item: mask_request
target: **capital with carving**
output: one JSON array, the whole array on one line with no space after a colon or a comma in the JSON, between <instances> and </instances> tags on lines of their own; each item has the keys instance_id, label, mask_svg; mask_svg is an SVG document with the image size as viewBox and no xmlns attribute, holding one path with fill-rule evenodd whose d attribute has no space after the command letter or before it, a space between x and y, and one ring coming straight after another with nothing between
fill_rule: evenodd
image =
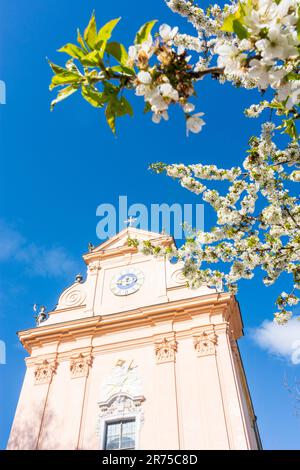
<instances>
[{"instance_id":1,"label":"capital with carving","mask_svg":"<svg viewBox=\"0 0 300 470\"><path fill-rule=\"evenodd\" d=\"M214 330L215 329L210 329L206 330L203 330L199 335L195 336L194 337L194 347L198 357L210 355L215 355L216 351L217 340L218 338Z\"/></svg>"},{"instance_id":2,"label":"capital with carving","mask_svg":"<svg viewBox=\"0 0 300 470\"><path fill-rule=\"evenodd\" d=\"M36 365L34 372L35 380L35 384L49 384L51 381L54 373L57 367L57 362L55 361L49 361L45 359L44 361Z\"/></svg>"},{"instance_id":3,"label":"capital with carving","mask_svg":"<svg viewBox=\"0 0 300 470\"><path fill-rule=\"evenodd\" d=\"M170 339L164 338L163 341L155 343L155 354L157 363L173 362L175 361L175 357L177 350L177 341L174 339Z\"/></svg>"},{"instance_id":4,"label":"capital with carving","mask_svg":"<svg viewBox=\"0 0 300 470\"><path fill-rule=\"evenodd\" d=\"M71 378L86 377L88 376L90 366L92 365L92 358L91 354L85 355L81 353L77 356L75 356L71 358L70 365Z\"/></svg>"}]
</instances>

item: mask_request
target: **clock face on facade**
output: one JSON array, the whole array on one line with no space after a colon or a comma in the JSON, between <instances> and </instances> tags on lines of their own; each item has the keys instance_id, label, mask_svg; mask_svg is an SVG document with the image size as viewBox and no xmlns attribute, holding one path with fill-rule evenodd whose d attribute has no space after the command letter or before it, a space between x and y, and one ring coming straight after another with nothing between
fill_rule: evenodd
<instances>
[{"instance_id":1,"label":"clock face on facade","mask_svg":"<svg viewBox=\"0 0 300 470\"><path fill-rule=\"evenodd\" d=\"M111 291L116 295L120 296L124 296L132 294L139 290L142 285L144 281L144 274L139 270L135 268L130 268L122 270L113 277L110 284Z\"/></svg>"}]
</instances>

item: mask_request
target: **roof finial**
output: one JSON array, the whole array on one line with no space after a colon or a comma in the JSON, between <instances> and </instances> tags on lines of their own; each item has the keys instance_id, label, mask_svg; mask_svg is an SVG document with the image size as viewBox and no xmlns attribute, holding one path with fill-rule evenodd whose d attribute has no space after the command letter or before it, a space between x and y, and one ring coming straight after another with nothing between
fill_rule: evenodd
<instances>
[{"instance_id":1,"label":"roof finial","mask_svg":"<svg viewBox=\"0 0 300 470\"><path fill-rule=\"evenodd\" d=\"M126 220L124 221L125 225L126 223L128 227L132 227L136 221L137 219L131 216Z\"/></svg>"},{"instance_id":2,"label":"roof finial","mask_svg":"<svg viewBox=\"0 0 300 470\"><path fill-rule=\"evenodd\" d=\"M80 283L82 283L83 279L83 277L80 273L78 274L77 274L75 278L75 282Z\"/></svg>"}]
</instances>

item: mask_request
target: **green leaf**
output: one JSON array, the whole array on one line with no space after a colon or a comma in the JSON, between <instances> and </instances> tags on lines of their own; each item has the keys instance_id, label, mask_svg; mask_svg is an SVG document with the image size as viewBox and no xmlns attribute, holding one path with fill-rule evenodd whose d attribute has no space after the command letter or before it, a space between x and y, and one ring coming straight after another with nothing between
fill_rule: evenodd
<instances>
[{"instance_id":1,"label":"green leaf","mask_svg":"<svg viewBox=\"0 0 300 470\"><path fill-rule=\"evenodd\" d=\"M98 65L98 67L101 60L99 56L99 52L97 51L92 51L81 58L81 61L82 65L87 66L94 66Z\"/></svg>"},{"instance_id":2,"label":"green leaf","mask_svg":"<svg viewBox=\"0 0 300 470\"><path fill-rule=\"evenodd\" d=\"M293 72L290 72L285 78L289 79L287 80L292 80L292 81L296 80L300 80L300 75L297 74Z\"/></svg>"},{"instance_id":3,"label":"green leaf","mask_svg":"<svg viewBox=\"0 0 300 470\"><path fill-rule=\"evenodd\" d=\"M93 106L96 107L100 108L104 106L105 101L105 97L103 93L93 89L90 87L82 86L81 90L83 98Z\"/></svg>"},{"instance_id":4,"label":"green leaf","mask_svg":"<svg viewBox=\"0 0 300 470\"><path fill-rule=\"evenodd\" d=\"M105 112L105 114L107 122L113 133L114 134L116 134L116 124L115 126L116 118L116 114L114 106L113 101L110 101L107 106Z\"/></svg>"},{"instance_id":5,"label":"green leaf","mask_svg":"<svg viewBox=\"0 0 300 470\"><path fill-rule=\"evenodd\" d=\"M146 101L143 112L146 114L147 113L151 111L151 105L148 101L147 103Z\"/></svg>"},{"instance_id":6,"label":"green leaf","mask_svg":"<svg viewBox=\"0 0 300 470\"><path fill-rule=\"evenodd\" d=\"M79 69L75 63L73 58L71 58L66 62L65 67L66 65L66 71L72 72L79 75L81 74Z\"/></svg>"},{"instance_id":7,"label":"green leaf","mask_svg":"<svg viewBox=\"0 0 300 470\"><path fill-rule=\"evenodd\" d=\"M50 68L51 66L52 71L56 74L60 74L64 72L68 72L66 71L68 70L60 66L55 64L48 59L47 58Z\"/></svg>"},{"instance_id":8,"label":"green leaf","mask_svg":"<svg viewBox=\"0 0 300 470\"><path fill-rule=\"evenodd\" d=\"M300 40L300 5L298 8L298 19L296 27L298 40Z\"/></svg>"},{"instance_id":9,"label":"green leaf","mask_svg":"<svg viewBox=\"0 0 300 470\"><path fill-rule=\"evenodd\" d=\"M295 122L293 118L288 118L290 119L285 119L281 125L276 128L279 129L283 129L282 133L284 134L285 133L289 135L293 140L298 140L299 135L298 134Z\"/></svg>"},{"instance_id":10,"label":"green leaf","mask_svg":"<svg viewBox=\"0 0 300 470\"><path fill-rule=\"evenodd\" d=\"M235 14L231 14L226 17L221 28L220 27L221 31L230 32L234 32L233 24L234 20L235 20L240 17L236 15L236 12Z\"/></svg>"},{"instance_id":11,"label":"green leaf","mask_svg":"<svg viewBox=\"0 0 300 470\"><path fill-rule=\"evenodd\" d=\"M65 99L77 91L78 87L78 86L71 85L64 88L58 92L57 98L52 101L50 106L50 110L52 111L55 105L59 102Z\"/></svg>"},{"instance_id":12,"label":"green leaf","mask_svg":"<svg viewBox=\"0 0 300 470\"><path fill-rule=\"evenodd\" d=\"M61 85L78 83L79 84L82 80L84 78L77 74L67 71L64 72L59 74L54 75L52 78L51 85L50 83L49 89L51 90L56 87Z\"/></svg>"},{"instance_id":13,"label":"green leaf","mask_svg":"<svg viewBox=\"0 0 300 470\"><path fill-rule=\"evenodd\" d=\"M248 0L247 2L243 4L239 3L236 12L227 16L224 20L223 24L221 28L220 27L221 31L229 32L233 32L237 33L234 28L234 23L237 19L242 27L243 25L243 20L244 18L253 7L252 6L252 0ZM238 30L240 30L239 27L238 25Z\"/></svg>"},{"instance_id":14,"label":"green leaf","mask_svg":"<svg viewBox=\"0 0 300 470\"><path fill-rule=\"evenodd\" d=\"M129 115L132 117L134 113L131 105L127 99L123 96L119 102L117 109L117 116Z\"/></svg>"},{"instance_id":15,"label":"green leaf","mask_svg":"<svg viewBox=\"0 0 300 470\"><path fill-rule=\"evenodd\" d=\"M105 50L107 41L111 38L112 31L113 31L115 27L118 23L120 21L121 17L111 20L107 23L101 28L100 29L98 33L95 45L95 48L99 49L103 55Z\"/></svg>"},{"instance_id":16,"label":"green leaf","mask_svg":"<svg viewBox=\"0 0 300 470\"><path fill-rule=\"evenodd\" d=\"M293 118L291 118L284 121L286 126L284 133L287 133L293 140L297 140L298 138L298 134L295 122Z\"/></svg>"},{"instance_id":17,"label":"green leaf","mask_svg":"<svg viewBox=\"0 0 300 470\"><path fill-rule=\"evenodd\" d=\"M109 71L116 72L130 76L131 76L135 75L135 71L128 67L120 65L116 66L114 66L106 70L109 72Z\"/></svg>"},{"instance_id":18,"label":"green leaf","mask_svg":"<svg viewBox=\"0 0 300 470\"><path fill-rule=\"evenodd\" d=\"M283 104L281 102L273 101L268 104L268 107L272 109L276 109L283 110L284 108Z\"/></svg>"},{"instance_id":19,"label":"green leaf","mask_svg":"<svg viewBox=\"0 0 300 470\"><path fill-rule=\"evenodd\" d=\"M109 126L114 134L116 133L116 118L129 114L127 115L133 116L133 110L129 102L124 96L119 100L116 94L109 96L109 101L105 111L106 119Z\"/></svg>"},{"instance_id":20,"label":"green leaf","mask_svg":"<svg viewBox=\"0 0 300 470\"><path fill-rule=\"evenodd\" d=\"M128 55L124 45L121 44L116 42L111 42L106 45L105 52L111 55L121 64L126 66L128 58Z\"/></svg>"},{"instance_id":21,"label":"green leaf","mask_svg":"<svg viewBox=\"0 0 300 470\"><path fill-rule=\"evenodd\" d=\"M77 29L77 41L83 49L87 52L88 52L88 48L87 50L86 45L82 36L79 29Z\"/></svg>"},{"instance_id":22,"label":"green leaf","mask_svg":"<svg viewBox=\"0 0 300 470\"><path fill-rule=\"evenodd\" d=\"M239 39L246 39L249 35L247 30L242 24L239 20L235 19L233 21L233 29L234 33L238 36Z\"/></svg>"},{"instance_id":23,"label":"green leaf","mask_svg":"<svg viewBox=\"0 0 300 470\"><path fill-rule=\"evenodd\" d=\"M119 88L115 85L107 81L105 81L103 82L104 90L105 95L109 97L110 100L113 95L114 99L117 95L119 91Z\"/></svg>"},{"instance_id":24,"label":"green leaf","mask_svg":"<svg viewBox=\"0 0 300 470\"><path fill-rule=\"evenodd\" d=\"M85 54L85 53L81 48L76 45L69 43L67 44L58 50L58 52L64 52L68 54L72 57L79 59L83 57Z\"/></svg>"},{"instance_id":25,"label":"green leaf","mask_svg":"<svg viewBox=\"0 0 300 470\"><path fill-rule=\"evenodd\" d=\"M87 27L84 32L84 39L90 48L93 49L97 40L97 29L95 15L93 11L91 18Z\"/></svg>"},{"instance_id":26,"label":"green leaf","mask_svg":"<svg viewBox=\"0 0 300 470\"><path fill-rule=\"evenodd\" d=\"M141 27L136 35L134 42L135 45L140 44L144 42L145 41L147 41L155 24L157 21L158 20L154 20L150 21L141 26Z\"/></svg>"}]
</instances>

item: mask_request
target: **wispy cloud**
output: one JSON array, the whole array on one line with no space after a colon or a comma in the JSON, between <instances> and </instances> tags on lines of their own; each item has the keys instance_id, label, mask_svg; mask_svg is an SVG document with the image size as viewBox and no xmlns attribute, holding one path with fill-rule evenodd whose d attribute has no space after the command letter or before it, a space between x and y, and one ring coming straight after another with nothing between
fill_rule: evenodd
<instances>
[{"instance_id":1,"label":"wispy cloud","mask_svg":"<svg viewBox=\"0 0 300 470\"><path fill-rule=\"evenodd\" d=\"M255 342L263 349L267 350L269 353L286 359L290 362L295 365L300 363L300 317L295 317L286 324L284 325L279 325L272 321L265 320L260 327L252 330L250 334Z\"/></svg>"},{"instance_id":2,"label":"wispy cloud","mask_svg":"<svg viewBox=\"0 0 300 470\"><path fill-rule=\"evenodd\" d=\"M59 246L49 247L45 247L29 241L14 227L5 221L0 219L0 263L8 262L12 260L22 265L29 274L45 277L67 277L75 274L78 268L78 264L67 252L63 247Z\"/></svg>"},{"instance_id":3,"label":"wispy cloud","mask_svg":"<svg viewBox=\"0 0 300 470\"><path fill-rule=\"evenodd\" d=\"M6 261L10 259L15 256L15 253L18 253L23 246L24 246L26 242L22 235L16 230L11 226L4 221L0 219L0 261Z\"/></svg>"}]
</instances>

